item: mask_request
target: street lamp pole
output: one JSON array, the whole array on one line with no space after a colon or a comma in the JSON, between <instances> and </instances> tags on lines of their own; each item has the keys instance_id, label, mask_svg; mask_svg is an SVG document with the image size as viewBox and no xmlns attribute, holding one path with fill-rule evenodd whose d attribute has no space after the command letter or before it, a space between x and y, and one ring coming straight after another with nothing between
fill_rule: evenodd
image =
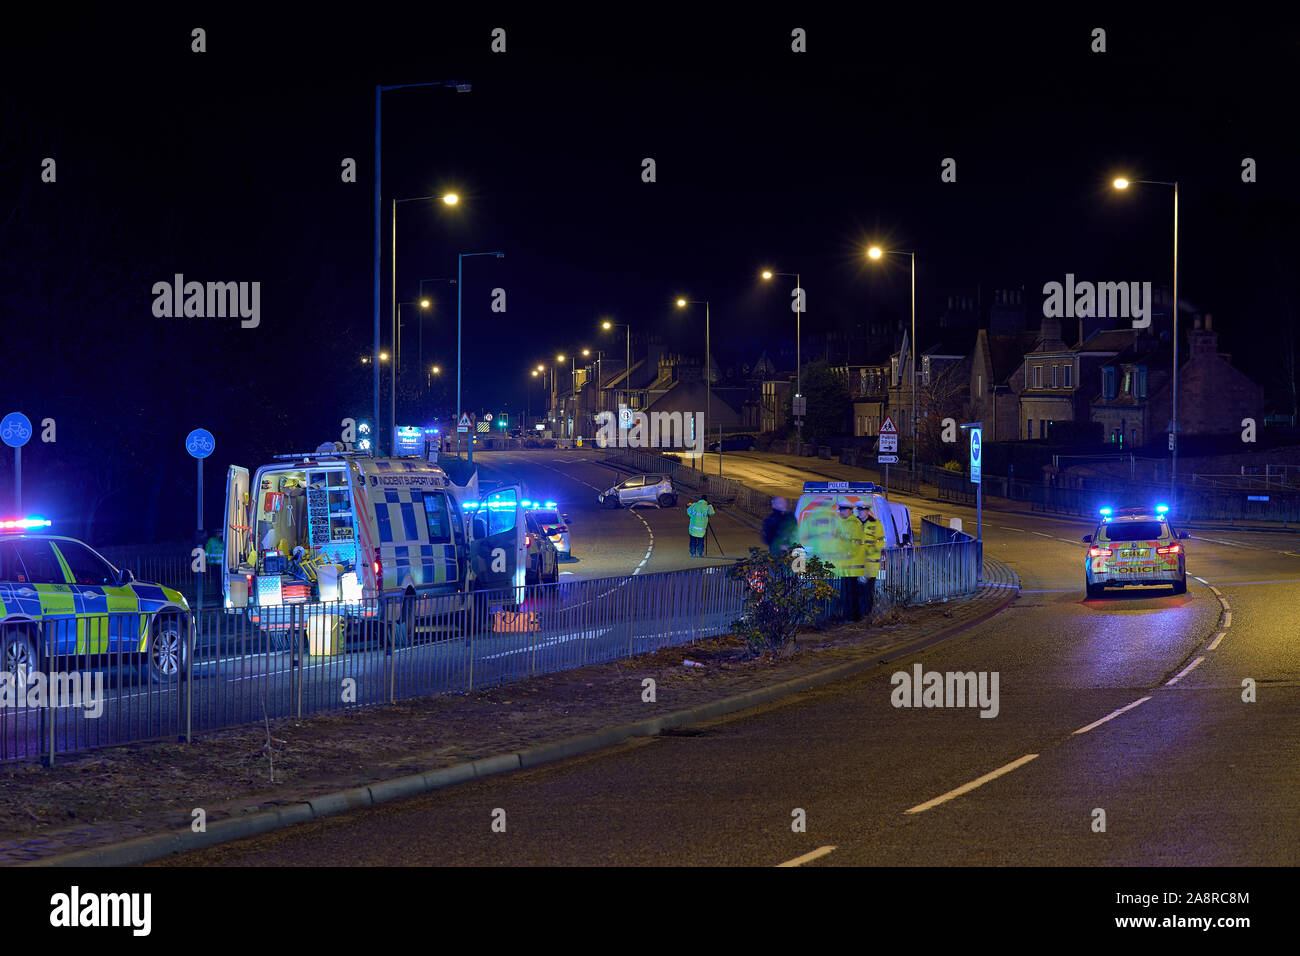
<instances>
[{"instance_id":1,"label":"street lamp pole","mask_svg":"<svg viewBox=\"0 0 1300 956\"><path fill-rule=\"evenodd\" d=\"M467 257L493 255L499 258L503 258L505 253L499 252L484 252L486 253L458 254L457 294L457 406L456 410L457 430L457 457L460 457L460 433L459 428L462 415L461 403L462 399L461 373L462 367L462 300L463 278L463 259ZM472 463L473 443L473 435L471 431L468 445L467 460Z\"/></svg>"},{"instance_id":2,"label":"street lamp pole","mask_svg":"<svg viewBox=\"0 0 1300 956\"><path fill-rule=\"evenodd\" d=\"M372 360L374 367L373 392L373 415L377 431L380 418L380 387L379 376L382 227L382 94L388 91L407 88L438 86L455 88L459 92L468 92L471 88L469 83L454 81L433 82L375 86L374 168L373 215L373 351Z\"/></svg>"},{"instance_id":3,"label":"street lamp pole","mask_svg":"<svg viewBox=\"0 0 1300 956\"><path fill-rule=\"evenodd\" d=\"M867 250L868 259L880 259L884 254L907 255L910 261L911 303L911 335L909 347L909 362L911 370L911 412L912 458L911 469L914 480L916 476L917 414L916 373L917 344L916 337L916 295L915 288L916 280L915 251L884 250L876 245Z\"/></svg>"},{"instance_id":4,"label":"street lamp pole","mask_svg":"<svg viewBox=\"0 0 1300 956\"><path fill-rule=\"evenodd\" d=\"M802 397L801 386L801 320L805 307L805 300L801 283L801 274L797 272L793 274L766 270L761 275L766 280L775 276L796 277L796 397ZM797 433L796 442L796 453L802 455L802 429L803 415L795 416Z\"/></svg>"},{"instance_id":5,"label":"street lamp pole","mask_svg":"<svg viewBox=\"0 0 1300 956\"><path fill-rule=\"evenodd\" d=\"M703 438L701 442L702 451L707 440L709 416L711 409L711 387L710 364L711 347L710 324L710 305L708 300L687 300L679 298L677 304L679 308L684 308L689 304L704 304L706 308L706 350L704 358L704 376L706 383L706 406L703 422ZM722 473L722 447L719 441L719 477ZM703 471L703 455L701 450L701 471Z\"/></svg>"},{"instance_id":6,"label":"street lamp pole","mask_svg":"<svg viewBox=\"0 0 1300 956\"><path fill-rule=\"evenodd\" d=\"M1172 380L1172 452L1170 485L1172 495L1176 495L1176 488L1179 436L1178 415L1178 358L1179 348L1178 315L1179 308L1178 291L1179 213L1179 183L1175 181L1164 181L1130 180L1119 178L1113 181L1114 188L1124 190L1132 183L1171 186L1174 192L1173 213L1173 316L1172 327L1173 333Z\"/></svg>"}]
</instances>

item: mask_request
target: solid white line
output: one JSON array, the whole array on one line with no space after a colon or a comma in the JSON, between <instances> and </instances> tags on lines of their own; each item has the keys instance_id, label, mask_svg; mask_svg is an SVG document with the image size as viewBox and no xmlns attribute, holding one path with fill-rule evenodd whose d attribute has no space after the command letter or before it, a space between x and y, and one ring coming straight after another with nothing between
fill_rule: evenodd
<instances>
[{"instance_id":1,"label":"solid white line","mask_svg":"<svg viewBox=\"0 0 1300 956\"><path fill-rule=\"evenodd\" d=\"M1209 588L1216 596L1221 598L1221 593L1218 588L1211 585L1208 585L1208 582L1202 582L1207 584Z\"/></svg>"},{"instance_id":2,"label":"solid white line","mask_svg":"<svg viewBox=\"0 0 1300 956\"><path fill-rule=\"evenodd\" d=\"M1182 671L1166 683L1166 686L1170 686L1178 682L1183 677L1204 660L1204 656L1197 658Z\"/></svg>"},{"instance_id":3,"label":"solid white line","mask_svg":"<svg viewBox=\"0 0 1300 956\"><path fill-rule=\"evenodd\" d=\"M1139 699L1113 711L1109 714L1102 718L1073 732L1072 736L1085 733L1111 720L1145 702L1151 699L1149 695Z\"/></svg>"},{"instance_id":4,"label":"solid white line","mask_svg":"<svg viewBox=\"0 0 1300 956\"><path fill-rule=\"evenodd\" d=\"M828 854L837 848L834 846L824 846L786 862L777 865L777 868L788 867L796 867Z\"/></svg>"},{"instance_id":5,"label":"solid white line","mask_svg":"<svg viewBox=\"0 0 1300 956\"><path fill-rule=\"evenodd\" d=\"M1223 627L1225 630L1231 626L1232 615L1231 610L1225 607L1223 615Z\"/></svg>"},{"instance_id":6,"label":"solid white line","mask_svg":"<svg viewBox=\"0 0 1300 956\"><path fill-rule=\"evenodd\" d=\"M904 811L909 814L922 812L969 792L1001 776L1014 770L1036 758L1039 754L1028 754L1000 768L944 794Z\"/></svg>"},{"instance_id":7,"label":"solid white line","mask_svg":"<svg viewBox=\"0 0 1300 956\"><path fill-rule=\"evenodd\" d=\"M1016 532L1020 533L1024 533L1024 529L1014 527L1006 526L998 526L1003 530L1007 530Z\"/></svg>"},{"instance_id":8,"label":"solid white line","mask_svg":"<svg viewBox=\"0 0 1300 956\"><path fill-rule=\"evenodd\" d=\"M1225 632L1219 632L1213 641L1208 647L1208 650L1213 651L1218 647L1225 635Z\"/></svg>"},{"instance_id":9,"label":"solid white line","mask_svg":"<svg viewBox=\"0 0 1300 956\"><path fill-rule=\"evenodd\" d=\"M1035 535L1049 538L1053 537L1052 535L1035 531L1029 532Z\"/></svg>"}]
</instances>

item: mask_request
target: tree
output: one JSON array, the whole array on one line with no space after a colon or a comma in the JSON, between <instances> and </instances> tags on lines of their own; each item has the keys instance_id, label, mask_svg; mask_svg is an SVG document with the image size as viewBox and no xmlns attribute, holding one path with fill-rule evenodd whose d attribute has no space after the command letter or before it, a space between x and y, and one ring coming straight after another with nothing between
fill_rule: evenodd
<instances>
[{"instance_id":1,"label":"tree","mask_svg":"<svg viewBox=\"0 0 1300 956\"><path fill-rule=\"evenodd\" d=\"M804 439L809 442L822 441L847 434L851 431L852 407L848 384L844 375L830 367L826 361L815 361L803 366L801 387L807 402L807 412L803 429Z\"/></svg>"}]
</instances>

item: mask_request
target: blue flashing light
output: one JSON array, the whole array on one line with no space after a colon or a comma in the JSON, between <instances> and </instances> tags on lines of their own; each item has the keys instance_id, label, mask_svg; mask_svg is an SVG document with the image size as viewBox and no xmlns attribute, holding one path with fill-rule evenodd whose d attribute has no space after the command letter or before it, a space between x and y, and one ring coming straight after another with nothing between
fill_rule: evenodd
<instances>
[{"instance_id":1,"label":"blue flashing light","mask_svg":"<svg viewBox=\"0 0 1300 956\"><path fill-rule=\"evenodd\" d=\"M50 527L52 524L51 520L33 516L17 519L11 519L0 521L0 530L26 530L34 528L46 527Z\"/></svg>"},{"instance_id":2,"label":"blue flashing light","mask_svg":"<svg viewBox=\"0 0 1300 956\"><path fill-rule=\"evenodd\" d=\"M1104 507L1100 509L1100 514L1104 516L1110 516L1112 513L1112 509L1109 507Z\"/></svg>"},{"instance_id":3,"label":"blue flashing light","mask_svg":"<svg viewBox=\"0 0 1300 956\"><path fill-rule=\"evenodd\" d=\"M544 506L548 509L554 509L557 507L556 502L552 501L547 501Z\"/></svg>"},{"instance_id":4,"label":"blue flashing light","mask_svg":"<svg viewBox=\"0 0 1300 956\"><path fill-rule=\"evenodd\" d=\"M1167 513L1169 509L1167 505L1163 504L1157 504L1155 511L1159 514Z\"/></svg>"}]
</instances>

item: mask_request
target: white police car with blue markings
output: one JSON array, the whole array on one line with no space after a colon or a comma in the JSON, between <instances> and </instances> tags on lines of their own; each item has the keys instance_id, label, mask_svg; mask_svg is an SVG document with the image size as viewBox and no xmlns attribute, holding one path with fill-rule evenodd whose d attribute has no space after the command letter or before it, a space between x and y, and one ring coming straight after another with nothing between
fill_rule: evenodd
<instances>
[{"instance_id":1,"label":"white police car with blue markings","mask_svg":"<svg viewBox=\"0 0 1300 956\"><path fill-rule=\"evenodd\" d=\"M194 637L194 622L186 599L178 591L153 583L137 581L131 571L115 567L85 543L69 537L39 532L51 524L41 517L0 520L0 667L16 684L23 685L35 671L105 668L138 670L143 677L157 681L176 680L187 664Z\"/></svg>"},{"instance_id":2,"label":"white police car with blue markings","mask_svg":"<svg viewBox=\"0 0 1300 956\"><path fill-rule=\"evenodd\" d=\"M1152 508L1101 508L1096 532L1081 538L1088 545L1084 565L1086 590L1089 598L1101 598L1106 588L1170 585L1176 595L1185 593L1187 586L1184 540L1189 538L1189 532L1176 530L1167 505L1159 504Z\"/></svg>"}]
</instances>

